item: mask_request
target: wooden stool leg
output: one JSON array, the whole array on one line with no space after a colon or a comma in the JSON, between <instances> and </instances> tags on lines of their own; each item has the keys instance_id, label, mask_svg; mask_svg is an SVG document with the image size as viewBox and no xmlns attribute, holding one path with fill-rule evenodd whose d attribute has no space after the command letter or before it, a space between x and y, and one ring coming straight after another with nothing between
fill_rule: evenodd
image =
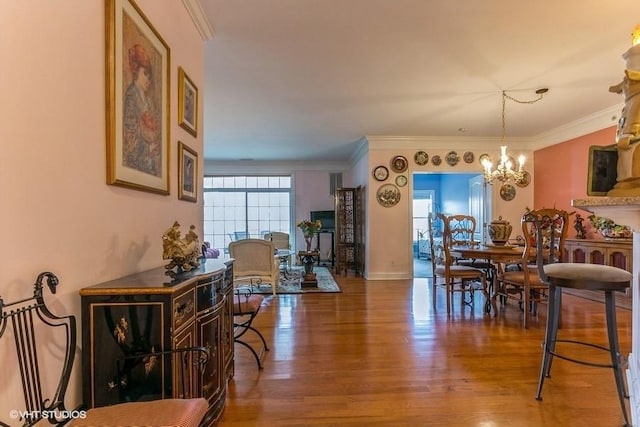
<instances>
[{"instance_id":1,"label":"wooden stool leg","mask_svg":"<svg viewBox=\"0 0 640 427\"><path fill-rule=\"evenodd\" d=\"M539 379L536 395L536 400L542 400L541 393L545 377L550 376L550 371L553 354L555 350L555 344L558 328L558 319L561 308L561 289L551 284L549 286L548 310L545 337L543 344L543 353Z\"/></svg>"},{"instance_id":2,"label":"wooden stool leg","mask_svg":"<svg viewBox=\"0 0 640 427\"><path fill-rule=\"evenodd\" d=\"M617 329L615 297L612 291L605 291L605 298L606 314L607 328L612 366L616 383L618 395L624 418L625 426L631 425L628 418L625 400L628 395L626 391L622 368L622 357L619 351L619 343Z\"/></svg>"}]
</instances>

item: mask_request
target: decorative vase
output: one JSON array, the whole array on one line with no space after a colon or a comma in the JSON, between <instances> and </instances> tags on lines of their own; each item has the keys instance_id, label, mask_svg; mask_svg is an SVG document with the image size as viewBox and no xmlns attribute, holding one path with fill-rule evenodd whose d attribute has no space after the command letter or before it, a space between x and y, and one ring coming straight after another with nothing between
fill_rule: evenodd
<instances>
[{"instance_id":1,"label":"decorative vase","mask_svg":"<svg viewBox=\"0 0 640 427\"><path fill-rule=\"evenodd\" d=\"M306 252L311 252L311 248L312 244L313 236L304 236L304 238L306 245Z\"/></svg>"},{"instance_id":2,"label":"decorative vase","mask_svg":"<svg viewBox=\"0 0 640 427\"><path fill-rule=\"evenodd\" d=\"M491 240L494 245L502 246L506 244L509 238L512 231L512 225L508 221L504 220L499 216L498 220L493 220L488 226L488 233Z\"/></svg>"}]
</instances>

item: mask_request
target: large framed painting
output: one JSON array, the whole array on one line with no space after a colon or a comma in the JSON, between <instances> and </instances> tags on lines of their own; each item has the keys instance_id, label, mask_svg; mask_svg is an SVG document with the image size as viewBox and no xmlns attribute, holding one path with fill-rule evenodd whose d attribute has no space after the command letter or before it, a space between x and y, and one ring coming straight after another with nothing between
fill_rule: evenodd
<instances>
[{"instance_id":1,"label":"large framed painting","mask_svg":"<svg viewBox=\"0 0 640 427\"><path fill-rule=\"evenodd\" d=\"M170 95L170 48L133 0L106 0L106 71L107 173L107 183L139 190L169 195Z\"/></svg>"},{"instance_id":2,"label":"large framed painting","mask_svg":"<svg viewBox=\"0 0 640 427\"><path fill-rule=\"evenodd\" d=\"M178 144L178 178L179 183L178 198L184 200L193 202L197 202L197 153L186 145L179 141Z\"/></svg>"},{"instance_id":3,"label":"large framed painting","mask_svg":"<svg viewBox=\"0 0 640 427\"><path fill-rule=\"evenodd\" d=\"M197 109L198 103L198 92L197 88L193 82L188 76L182 67L179 67L178 72L178 119L179 125L190 133L195 137L197 136L197 121L198 113Z\"/></svg>"},{"instance_id":4,"label":"large framed painting","mask_svg":"<svg viewBox=\"0 0 640 427\"><path fill-rule=\"evenodd\" d=\"M617 166L618 154L616 144L606 146L590 146L589 151L588 176L587 189L587 195L592 196L602 196L606 195L608 191L612 189L616 183L617 179Z\"/></svg>"}]
</instances>

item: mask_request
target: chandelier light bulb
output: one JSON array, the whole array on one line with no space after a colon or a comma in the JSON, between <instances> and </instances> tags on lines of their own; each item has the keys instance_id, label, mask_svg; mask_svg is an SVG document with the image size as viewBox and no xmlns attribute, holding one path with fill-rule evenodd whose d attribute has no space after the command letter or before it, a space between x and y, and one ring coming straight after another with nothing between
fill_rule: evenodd
<instances>
[{"instance_id":1,"label":"chandelier light bulb","mask_svg":"<svg viewBox=\"0 0 640 427\"><path fill-rule=\"evenodd\" d=\"M634 29L631 34L632 38L632 42L631 45L633 46L640 45L640 24L638 24Z\"/></svg>"}]
</instances>

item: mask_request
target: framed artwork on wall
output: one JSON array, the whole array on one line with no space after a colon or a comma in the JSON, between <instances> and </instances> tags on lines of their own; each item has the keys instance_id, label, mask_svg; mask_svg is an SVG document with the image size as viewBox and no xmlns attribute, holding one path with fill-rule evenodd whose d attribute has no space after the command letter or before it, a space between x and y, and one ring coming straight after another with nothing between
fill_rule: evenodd
<instances>
[{"instance_id":1,"label":"framed artwork on wall","mask_svg":"<svg viewBox=\"0 0 640 427\"><path fill-rule=\"evenodd\" d=\"M179 66L178 73L178 119L179 125L190 133L195 137L197 136L197 121L198 113L197 109L198 105L198 91L195 85L185 72L183 68Z\"/></svg>"},{"instance_id":2,"label":"framed artwork on wall","mask_svg":"<svg viewBox=\"0 0 640 427\"><path fill-rule=\"evenodd\" d=\"M169 106L170 70L170 49L150 22L132 0L106 0L106 67L107 183L124 187L166 195L170 193L169 180L170 110Z\"/></svg>"},{"instance_id":3,"label":"framed artwork on wall","mask_svg":"<svg viewBox=\"0 0 640 427\"><path fill-rule=\"evenodd\" d=\"M179 141L178 144L178 199L194 202L197 202L197 154L195 151Z\"/></svg>"},{"instance_id":4,"label":"framed artwork on wall","mask_svg":"<svg viewBox=\"0 0 640 427\"><path fill-rule=\"evenodd\" d=\"M617 179L617 166L618 154L616 144L606 146L589 146L588 180L587 185L587 195L592 196L602 196L606 195L608 191L612 189L616 183Z\"/></svg>"}]
</instances>

